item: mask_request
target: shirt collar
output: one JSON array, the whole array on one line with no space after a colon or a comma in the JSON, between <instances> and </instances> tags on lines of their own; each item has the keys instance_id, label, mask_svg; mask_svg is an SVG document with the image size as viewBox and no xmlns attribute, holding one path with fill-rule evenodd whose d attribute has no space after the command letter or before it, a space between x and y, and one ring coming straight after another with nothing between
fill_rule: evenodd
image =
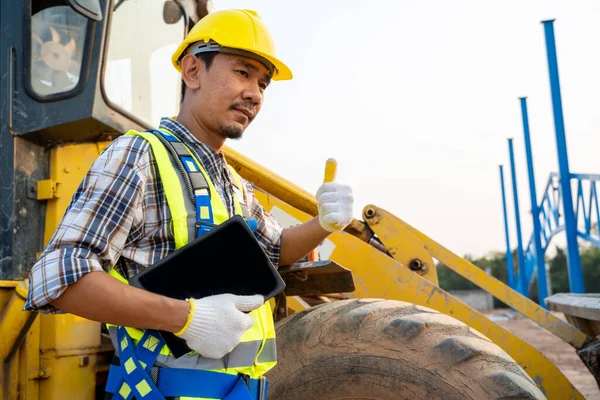
<instances>
[{"instance_id":1,"label":"shirt collar","mask_svg":"<svg viewBox=\"0 0 600 400\"><path fill-rule=\"evenodd\" d=\"M199 141L187 128L177 121L171 118L163 117L160 123L160 128L165 129L174 134L185 144L189 146L194 152L212 179L220 179L220 170L226 166L225 158L222 151L217 153L214 149L204 143Z\"/></svg>"}]
</instances>

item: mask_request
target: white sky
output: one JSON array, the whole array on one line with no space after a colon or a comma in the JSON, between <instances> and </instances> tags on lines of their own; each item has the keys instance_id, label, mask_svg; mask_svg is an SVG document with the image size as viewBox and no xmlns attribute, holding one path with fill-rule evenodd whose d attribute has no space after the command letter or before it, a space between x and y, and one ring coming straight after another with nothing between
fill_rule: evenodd
<instances>
[{"instance_id":1,"label":"white sky","mask_svg":"<svg viewBox=\"0 0 600 400\"><path fill-rule=\"evenodd\" d=\"M573 172L600 173L600 56L598 52L600 35L600 2L590 1L306 1L214 0L215 9L237 7L257 9L274 36L280 58L292 68L294 79L288 82L275 82L269 87L263 109L241 141L228 144L313 193L321 182L325 160L333 155L338 161L338 180L354 186L357 217L365 205L373 203L392 212L460 255L467 253L477 255L505 249L498 165L504 163L513 247L516 243L508 153L506 137L514 137L524 244L531 234L530 202L518 96L527 96L539 198L549 172L558 170L542 19L554 19L570 164Z\"/></svg>"},{"instance_id":2,"label":"white sky","mask_svg":"<svg viewBox=\"0 0 600 400\"><path fill-rule=\"evenodd\" d=\"M482 255L493 250L505 251L502 210L498 165L504 163L513 249L516 242L507 138L514 137L524 246L531 235L530 201L519 100L519 96L528 96L529 115L539 199L550 172L558 168L542 19L554 19L571 172L600 173L600 1L440 1L336 1L214 0L215 9L248 8L257 10L273 34L280 59L288 64L294 73L293 81L275 82L268 88L262 111L240 141L228 144L307 190L315 193L322 180L325 161L330 157L338 159L338 180L354 187L357 218L367 203L385 208L460 255ZM147 31L159 25L130 23L131 12L146 21L140 1L127 1L113 24L138 29L137 35L155 34L148 49L160 49L152 54L150 75L144 75L121 57L134 57L130 51L149 52L143 45L136 47L111 45L108 81L109 96L138 114L148 114L157 124L159 115L171 115L179 85L169 61L181 27L161 25L161 31ZM157 24L162 23L158 2L151 13ZM131 94L131 78L137 90L136 97ZM151 82L151 91L139 92Z\"/></svg>"}]
</instances>

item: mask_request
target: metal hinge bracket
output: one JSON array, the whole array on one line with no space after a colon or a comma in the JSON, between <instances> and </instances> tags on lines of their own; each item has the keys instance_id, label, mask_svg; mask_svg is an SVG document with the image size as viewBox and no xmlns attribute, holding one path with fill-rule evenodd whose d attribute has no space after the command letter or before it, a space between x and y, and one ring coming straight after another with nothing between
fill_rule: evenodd
<instances>
[{"instance_id":1,"label":"metal hinge bracket","mask_svg":"<svg viewBox=\"0 0 600 400\"><path fill-rule=\"evenodd\" d=\"M38 200L47 200L59 197L56 194L58 182L51 179L37 181L35 180L27 180L27 197L31 199Z\"/></svg>"}]
</instances>

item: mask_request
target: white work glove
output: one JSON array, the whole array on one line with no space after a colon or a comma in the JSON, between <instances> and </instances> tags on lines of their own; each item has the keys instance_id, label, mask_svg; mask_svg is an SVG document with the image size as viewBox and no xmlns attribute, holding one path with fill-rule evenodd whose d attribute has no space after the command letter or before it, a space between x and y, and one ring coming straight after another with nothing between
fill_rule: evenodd
<instances>
[{"instance_id":1,"label":"white work glove","mask_svg":"<svg viewBox=\"0 0 600 400\"><path fill-rule=\"evenodd\" d=\"M245 296L238 296L231 294L221 294L198 299L189 299L190 307L189 325L181 332L176 334L187 342L188 347L204 357L218 359L223 357L239 344L243 334L254 325L254 319L251 315L244 313L257 309L265 303L263 295Z\"/></svg>"},{"instance_id":2,"label":"white work glove","mask_svg":"<svg viewBox=\"0 0 600 400\"><path fill-rule=\"evenodd\" d=\"M352 190L350 186L335 182L328 182L323 184L318 190L316 196L318 205L319 217L319 221L322 228L330 232L341 231L352 221L353 217L354 198Z\"/></svg>"}]
</instances>

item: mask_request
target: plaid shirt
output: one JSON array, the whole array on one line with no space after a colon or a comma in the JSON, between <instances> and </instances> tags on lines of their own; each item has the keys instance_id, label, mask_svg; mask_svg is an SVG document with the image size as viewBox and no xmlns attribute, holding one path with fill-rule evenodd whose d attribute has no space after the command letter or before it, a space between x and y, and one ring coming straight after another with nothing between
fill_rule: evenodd
<instances>
[{"instance_id":1,"label":"plaid shirt","mask_svg":"<svg viewBox=\"0 0 600 400\"><path fill-rule=\"evenodd\" d=\"M175 250L174 238L170 228L170 214L164 190L158 174L157 165L148 142L137 136L121 136L115 140L94 163L79 186L62 220L46 248L31 270L28 295L24 309L56 314L63 312L48 303L60 296L69 286L91 271L108 271L114 266L121 275L131 277ZM188 145L205 168L231 216L234 212L233 178L222 153L217 153L207 145L200 142L181 124L169 118L163 118L159 126L175 134L181 141ZM275 266L279 264L281 225L265 211L254 195L252 184L243 180L243 194L252 218L257 220L258 226L255 235Z\"/></svg>"}]
</instances>

